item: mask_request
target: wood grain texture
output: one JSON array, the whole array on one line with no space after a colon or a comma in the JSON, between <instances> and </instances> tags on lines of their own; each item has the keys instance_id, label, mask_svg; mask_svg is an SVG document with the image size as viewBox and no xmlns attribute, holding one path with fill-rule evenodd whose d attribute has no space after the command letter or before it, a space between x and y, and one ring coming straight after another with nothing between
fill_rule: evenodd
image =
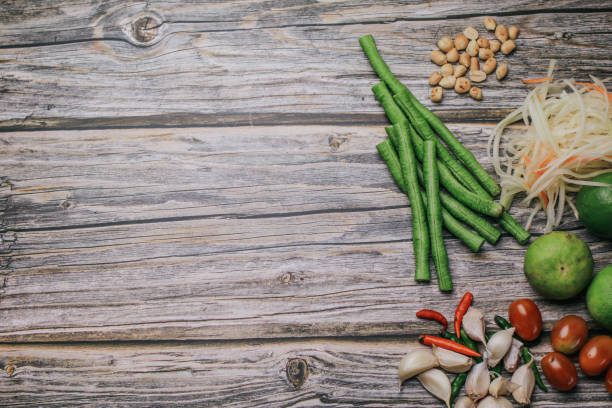
<instances>
[{"instance_id":1,"label":"wood grain texture","mask_svg":"<svg viewBox=\"0 0 612 408\"><path fill-rule=\"evenodd\" d=\"M514 297L533 296L542 306L548 330L559 317L572 311L591 321L580 298L561 308L534 295L521 272L524 249L506 235L496 247L488 246L475 255L453 237L446 238L456 290L453 295L440 297L437 286L414 283L408 200L399 193L373 147L382 137L381 127L280 127L20 132L3 135L11 196L4 214L5 234L10 237L9 269L0 298L0 341L228 339L321 336L415 335L423 331L423 322L415 321L413 312L429 305L449 315L466 289L473 291L481 308L502 313ZM485 165L485 140L492 127L449 125ZM572 217L562 228L573 230L591 246L599 269L612 259L612 245L588 235ZM524 222L527 210L518 208L513 212ZM543 229L539 220L534 231Z\"/></svg>"},{"instance_id":2,"label":"wood grain texture","mask_svg":"<svg viewBox=\"0 0 612 408\"><path fill-rule=\"evenodd\" d=\"M370 406L375 407L441 407L442 403L426 392L416 379L409 380L398 391L397 366L404 353L422 346L400 339L381 341L320 340L262 343L203 344L199 343L176 344L92 345L0 345L0 361L13 372L11 376L0 375L0 400L5 407L34 406L51 407L86 406L183 407L287 407L291 406L328 407ZM580 376L576 391L568 393L534 391L532 408L568 406L600 407L610 401L601 379ZM307 375L301 387L296 387L288 381L286 366L293 359L302 359L307 365ZM535 358L541 358L548 349L542 346L534 349Z\"/></svg>"},{"instance_id":3,"label":"wood grain texture","mask_svg":"<svg viewBox=\"0 0 612 408\"><path fill-rule=\"evenodd\" d=\"M249 1L190 4L157 2L107 2L103 7L93 2L54 2L22 13L19 6L7 15L0 33L0 125L6 129L84 127L92 117L108 126L127 125L126 117L136 117L138 123L161 126L169 115L178 114L187 125L223 124L225 114L242 113L227 120L234 124L267 124L292 118L285 115L306 112L317 117L314 121L344 123L351 120L344 114L363 114L381 122L380 109L369 92L376 79L356 40L361 36L372 32L393 72L422 100L428 101L427 77L435 68L428 60L428 55L440 35L454 35L470 24L482 28L482 14L500 14L499 21L522 27L516 50L511 57L499 57L510 64L509 78L501 83L491 79L484 86L485 99L479 103L467 97L447 97L442 107L448 118L497 119L520 104L528 89L518 79L544 74L549 58L559 58L557 76L588 79L588 75L609 76L612 14L600 5L568 1L549 9L542 3L491 2L488 6L447 1L428 8L421 3L401 5L390 2L275 2L272 10L268 2ZM159 24L139 33L143 35L155 29L154 38L141 43L134 39L136 22L152 18Z\"/></svg>"}]
</instances>

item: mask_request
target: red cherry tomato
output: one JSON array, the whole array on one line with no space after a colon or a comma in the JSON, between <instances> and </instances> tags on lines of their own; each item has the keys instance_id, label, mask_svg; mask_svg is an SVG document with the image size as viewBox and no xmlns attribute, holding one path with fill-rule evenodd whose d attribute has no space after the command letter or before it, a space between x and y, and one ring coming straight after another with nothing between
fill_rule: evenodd
<instances>
[{"instance_id":1,"label":"red cherry tomato","mask_svg":"<svg viewBox=\"0 0 612 408\"><path fill-rule=\"evenodd\" d=\"M570 315L564 317L558 321L552 329L551 338L553 349L566 355L570 355L580 350L586 342L588 338L588 330L586 322L580 317L574 315Z\"/></svg>"},{"instance_id":2,"label":"red cherry tomato","mask_svg":"<svg viewBox=\"0 0 612 408\"><path fill-rule=\"evenodd\" d=\"M553 387L561 391L568 391L575 387L577 383L577 371L574 365L568 357L558 352L551 352L542 359L541 363L541 367L545 376Z\"/></svg>"},{"instance_id":3,"label":"red cherry tomato","mask_svg":"<svg viewBox=\"0 0 612 408\"><path fill-rule=\"evenodd\" d=\"M605 386L609 393L612 393L612 365L608 370L605 377Z\"/></svg>"},{"instance_id":4,"label":"red cherry tomato","mask_svg":"<svg viewBox=\"0 0 612 408\"><path fill-rule=\"evenodd\" d=\"M509 317L510 323L516 328L516 334L524 340L528 341L532 341L538 338L542 330L542 319L541 314L536 304L532 301L528 299L518 299L511 303L509 307Z\"/></svg>"},{"instance_id":5,"label":"red cherry tomato","mask_svg":"<svg viewBox=\"0 0 612 408\"><path fill-rule=\"evenodd\" d=\"M600 335L594 337L586 343L579 353L579 363L584 374L590 376L596 376L602 374L612 363L612 337L605 335Z\"/></svg>"}]
</instances>

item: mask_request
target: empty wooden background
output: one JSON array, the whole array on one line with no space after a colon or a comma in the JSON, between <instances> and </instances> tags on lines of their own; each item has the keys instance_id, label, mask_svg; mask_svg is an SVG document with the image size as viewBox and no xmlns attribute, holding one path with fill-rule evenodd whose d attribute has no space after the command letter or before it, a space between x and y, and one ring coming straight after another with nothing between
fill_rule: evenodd
<instances>
[{"instance_id":1,"label":"empty wooden background","mask_svg":"<svg viewBox=\"0 0 612 408\"><path fill-rule=\"evenodd\" d=\"M588 80L589 76L608 77L612 72L612 3L604 1L427 2L302 0L284 1L5 1L0 3L0 363L0 406L334 406L442 406L413 380L399 393L395 370L403 353L418 346L417 335L438 328L413 316L418 308L434 308L451 317L456 303L467 289L475 293L475 304L487 311L488 324L516 298L531 297L541 306L547 332L559 317L571 313L584 317L594 331L598 331L580 298L564 303L544 301L531 290L522 273L523 248L505 234L495 248L487 244L475 255L453 237L446 237L456 291L442 295L435 286L414 283L409 209L406 198L398 192L374 146L384 138L385 116L369 90L377 81L356 40L364 34L373 33L386 60L402 81L428 106L429 51L441 35L454 35L470 24L481 30L484 15L521 28L516 52L506 59L511 71L506 81L487 80L481 103L450 93L435 110L490 171L485 143L496 122L521 103L529 89L518 79L543 75L551 57L558 60L555 76ZM572 393L535 392L533 407L600 407L612 403L600 379L583 378ZM612 261L612 245L589 234L570 216L560 229L574 232L590 245L598 270ZM534 351L539 358L550 350L547 334ZM524 223L528 210L518 207L511 212ZM533 226L535 237L543 231L541 217Z\"/></svg>"}]
</instances>

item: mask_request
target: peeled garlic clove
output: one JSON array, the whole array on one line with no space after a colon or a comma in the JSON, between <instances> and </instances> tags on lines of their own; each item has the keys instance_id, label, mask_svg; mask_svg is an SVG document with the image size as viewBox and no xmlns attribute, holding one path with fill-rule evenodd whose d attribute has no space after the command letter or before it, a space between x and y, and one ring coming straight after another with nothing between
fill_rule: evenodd
<instances>
[{"instance_id":1,"label":"peeled garlic clove","mask_svg":"<svg viewBox=\"0 0 612 408\"><path fill-rule=\"evenodd\" d=\"M454 405L454 408L476 408L476 404L473 400L466 396L463 396L456 400L456 401Z\"/></svg>"},{"instance_id":2,"label":"peeled garlic clove","mask_svg":"<svg viewBox=\"0 0 612 408\"><path fill-rule=\"evenodd\" d=\"M468 311L464 316L462 321L462 325L466 332L466 333L472 340L481 342L482 343L486 343L485 336L484 317L484 313L479 309L471 307Z\"/></svg>"},{"instance_id":3,"label":"peeled garlic clove","mask_svg":"<svg viewBox=\"0 0 612 408\"><path fill-rule=\"evenodd\" d=\"M398 368L398 376L401 382L430 369L438 366L438 362L436 358L430 350L416 350L406 354L402 359Z\"/></svg>"},{"instance_id":4,"label":"peeled garlic clove","mask_svg":"<svg viewBox=\"0 0 612 408\"><path fill-rule=\"evenodd\" d=\"M433 368L418 375L417 378L428 392L445 402L446 406L450 408L451 384L446 374L441 370Z\"/></svg>"},{"instance_id":5,"label":"peeled garlic clove","mask_svg":"<svg viewBox=\"0 0 612 408\"><path fill-rule=\"evenodd\" d=\"M487 396L478 404L478 408L512 408L513 406L511 402L507 399L503 397L498 397L498 398L491 396Z\"/></svg>"},{"instance_id":6,"label":"peeled garlic clove","mask_svg":"<svg viewBox=\"0 0 612 408\"><path fill-rule=\"evenodd\" d=\"M465 388L466 386L466 393L468 397L474 400L478 400L486 396L489 390L490 380L489 373L486 360L482 360L484 361L473 366L466 379Z\"/></svg>"},{"instance_id":7,"label":"peeled garlic clove","mask_svg":"<svg viewBox=\"0 0 612 408\"><path fill-rule=\"evenodd\" d=\"M519 367L514 373L510 381L519 386L511 393L516 402L522 405L526 405L530 404L530 400L535 384L535 377L531 367L535 360L531 360L530 362Z\"/></svg>"},{"instance_id":8,"label":"peeled garlic clove","mask_svg":"<svg viewBox=\"0 0 612 408\"><path fill-rule=\"evenodd\" d=\"M499 331L492 335L486 345L489 366L492 367L498 364L506 354L509 350L512 344L513 335L515 328L513 327L508 329Z\"/></svg>"},{"instance_id":9,"label":"peeled garlic clove","mask_svg":"<svg viewBox=\"0 0 612 408\"><path fill-rule=\"evenodd\" d=\"M520 349L523 344L518 340L513 338L513 341L510 349L504 358L504 368L507 372L512 373L517 369L519 363L520 357Z\"/></svg>"},{"instance_id":10,"label":"peeled garlic clove","mask_svg":"<svg viewBox=\"0 0 612 408\"><path fill-rule=\"evenodd\" d=\"M437 359L441 368L447 371L454 373L461 373L465 372L469 370L473 364L473 360L468 356L449 350L433 346L433 354Z\"/></svg>"},{"instance_id":11,"label":"peeled garlic clove","mask_svg":"<svg viewBox=\"0 0 612 408\"><path fill-rule=\"evenodd\" d=\"M502 376L498 376L495 380L492 381L489 387L489 393L494 397L499 397L505 395L511 394L519 386L517 384L513 383Z\"/></svg>"}]
</instances>

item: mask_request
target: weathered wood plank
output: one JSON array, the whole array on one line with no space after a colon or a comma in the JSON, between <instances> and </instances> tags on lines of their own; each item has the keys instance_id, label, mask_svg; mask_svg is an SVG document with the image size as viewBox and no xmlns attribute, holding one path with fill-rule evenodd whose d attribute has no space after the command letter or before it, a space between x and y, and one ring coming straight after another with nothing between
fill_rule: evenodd
<instances>
[{"instance_id":1,"label":"weathered wood plank","mask_svg":"<svg viewBox=\"0 0 612 408\"><path fill-rule=\"evenodd\" d=\"M398 192L373 147L382 137L381 127L349 127L283 127L117 130L113 131L25 132L4 134L6 150L2 157L12 189L4 216L7 272L0 299L0 341L55 341L134 339L223 339L420 333L424 326L413 318L415 311L429 305L450 314L466 288L472 290L483 308L503 313L511 299L532 295L542 304L546 328L562 315L572 312L589 318L580 298L561 307L534 296L521 272L524 249L507 236L496 246L474 255L452 236L447 238L457 292L441 297L435 284L423 285L414 283L410 224L406 198ZM571 218L563 229L573 229L591 245L599 267L612 260L612 244L591 237ZM463 125L457 133L483 162L486 135L492 128ZM499 287L499 279L508 280L508 287ZM527 211L516 210L523 220Z\"/></svg>"},{"instance_id":2,"label":"weathered wood plank","mask_svg":"<svg viewBox=\"0 0 612 408\"><path fill-rule=\"evenodd\" d=\"M3 128L30 127L87 127L91 118L106 126L125 126L131 124L123 117L136 117L137 123L161 125L175 114L186 124L223 124L225 114L241 113L228 119L230 123L270 124L274 121L302 120L300 115L286 116L306 112L317 117L311 121L346 123L345 114L364 114L380 122L380 111L369 90L376 80L357 43L357 38L367 33L374 33L386 59L400 78L424 101L428 100L427 77L434 68L427 56L439 36L459 32L467 25L482 26L481 12L500 11L512 14L499 20L519 25L522 29L516 52L509 59L511 75L502 83L492 80L485 84L485 98L481 103L459 96L447 97L441 108L456 118L497 118L520 103L528 89L518 81L523 77L543 74L550 58L559 58L558 77L572 76L588 80L588 75L609 76L611 71L610 51L612 14L608 12L575 12L534 14L540 4L530 5L524 13L509 2L492 4L488 10L479 5L466 6L461 3L443 3L427 9L423 4L406 5L350 3L289 4L264 13L267 3L227 3L161 7L151 5L150 11L160 14L159 38L152 40L150 46L138 46L128 40L130 22L141 17L146 3L110 3L108 8L83 6L68 14L62 6L41 10L40 15L10 16L2 31L5 47L0 49L1 77L0 121ZM13 42L24 33L42 33L52 44L35 45L40 38L31 38L34 43L22 48ZM439 15L441 20L410 21L412 13L424 13L428 18ZM218 23L210 14L227 12L229 18ZM466 8L462 18L443 20ZM581 3L567 2L567 7L587 7ZM67 19L68 30L54 20ZM165 17L165 13L176 13L177 17Z\"/></svg>"},{"instance_id":3,"label":"weathered wood plank","mask_svg":"<svg viewBox=\"0 0 612 408\"><path fill-rule=\"evenodd\" d=\"M426 392L415 378L407 382L399 392L395 370L403 353L421 346L404 340L360 341L326 340L259 343L203 344L199 343L175 344L51 345L28 346L22 345L0 345L0 362L12 372L12 376L0 375L1 404L6 407L29 406L53 407L78 406L128 406L199 407L203 406L228 407L273 407L308 406L350 407L354 406L439 407L443 404ZM569 406L602 407L610 402L601 378L588 378L580 375L576 391L569 393L534 391L532 407L550 407ZM287 375L287 363L299 359L305 362L307 375ZM537 360L550 350L549 339L545 338L542 344L533 350ZM296 388L290 381L289 377L302 385Z\"/></svg>"}]
</instances>

